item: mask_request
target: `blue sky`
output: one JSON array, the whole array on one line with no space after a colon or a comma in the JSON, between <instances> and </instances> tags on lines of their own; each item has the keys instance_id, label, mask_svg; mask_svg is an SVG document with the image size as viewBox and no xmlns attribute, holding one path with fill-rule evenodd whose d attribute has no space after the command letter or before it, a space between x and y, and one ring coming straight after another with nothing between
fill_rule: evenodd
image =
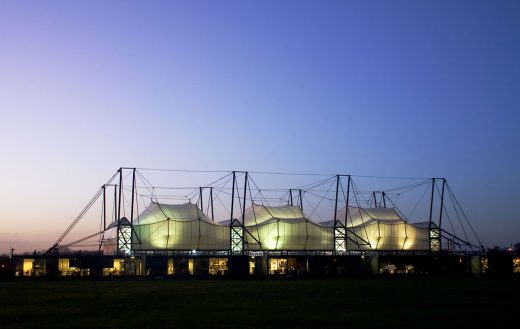
<instances>
[{"instance_id":1,"label":"blue sky","mask_svg":"<svg viewBox=\"0 0 520 329\"><path fill-rule=\"evenodd\" d=\"M486 246L507 245L520 241L520 219L517 214L520 153L520 3L516 1L103 1L0 1L0 209L0 253L12 246L30 249L48 247L105 180L120 166L213 170L244 170L344 173L382 176L447 177Z\"/></svg>"}]
</instances>

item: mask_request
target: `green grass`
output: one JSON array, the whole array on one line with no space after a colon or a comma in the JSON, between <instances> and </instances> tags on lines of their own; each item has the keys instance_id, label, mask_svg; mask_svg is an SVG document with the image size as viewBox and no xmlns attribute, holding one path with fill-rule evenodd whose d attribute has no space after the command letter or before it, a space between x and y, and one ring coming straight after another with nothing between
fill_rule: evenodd
<instances>
[{"instance_id":1,"label":"green grass","mask_svg":"<svg viewBox=\"0 0 520 329\"><path fill-rule=\"evenodd\" d=\"M489 277L441 278L376 278L313 280L264 280L258 281L212 280L185 280L147 281L143 280L113 281L18 281L0 282L0 328L44 327L71 328L103 328L107 327L120 328L301 328L347 328L357 326L382 327L411 327L432 328L462 326L499 326L514 323L520 304L520 277L493 278Z\"/></svg>"}]
</instances>

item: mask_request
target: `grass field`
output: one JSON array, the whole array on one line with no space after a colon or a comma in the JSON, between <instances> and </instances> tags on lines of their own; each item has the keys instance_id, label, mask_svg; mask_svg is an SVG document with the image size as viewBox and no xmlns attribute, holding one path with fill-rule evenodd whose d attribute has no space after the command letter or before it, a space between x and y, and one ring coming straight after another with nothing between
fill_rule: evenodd
<instances>
[{"instance_id":1,"label":"grass field","mask_svg":"<svg viewBox=\"0 0 520 329\"><path fill-rule=\"evenodd\" d=\"M208 280L180 280L62 281L16 281L0 282L0 328L45 328L49 327L68 328L124 328L345 328L361 326L386 328L403 327L439 328L446 327L493 326L499 329L506 325L518 328L520 304L520 276L496 278L487 277L443 278L363 278L316 280L264 280L260 281Z\"/></svg>"}]
</instances>

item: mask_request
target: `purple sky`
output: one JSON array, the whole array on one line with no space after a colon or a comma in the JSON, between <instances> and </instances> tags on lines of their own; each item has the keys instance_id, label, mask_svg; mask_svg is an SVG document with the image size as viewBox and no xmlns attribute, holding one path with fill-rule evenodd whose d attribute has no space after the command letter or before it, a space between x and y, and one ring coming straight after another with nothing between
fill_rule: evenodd
<instances>
[{"instance_id":1,"label":"purple sky","mask_svg":"<svg viewBox=\"0 0 520 329\"><path fill-rule=\"evenodd\" d=\"M115 1L0 1L0 254L12 246L19 251L49 247L96 191L120 166L164 168L345 173L384 176L447 177L486 247L520 242L520 221L516 207L520 198L519 186L520 140L520 1Z\"/></svg>"}]
</instances>

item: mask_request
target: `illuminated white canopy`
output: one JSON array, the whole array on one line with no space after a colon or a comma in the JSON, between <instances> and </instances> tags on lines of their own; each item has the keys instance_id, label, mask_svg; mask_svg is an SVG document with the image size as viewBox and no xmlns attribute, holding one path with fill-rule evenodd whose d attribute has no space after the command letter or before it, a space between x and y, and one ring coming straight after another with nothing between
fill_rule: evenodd
<instances>
[{"instance_id":1,"label":"illuminated white canopy","mask_svg":"<svg viewBox=\"0 0 520 329\"><path fill-rule=\"evenodd\" d=\"M132 247L134 251L159 250L230 250L230 224L215 223L199 209L196 204L164 204L153 202L134 220L132 242ZM334 222L330 221L318 224L310 220L299 207L286 205L277 207L254 204L246 210L244 218L244 237L246 241L245 250L258 251L306 251L334 251ZM345 251L368 250L429 250L429 228L408 223L393 208L362 208L350 206L337 211L337 219L343 222L347 213ZM106 252L115 251L116 244L115 233L117 224L106 232L103 246Z\"/></svg>"},{"instance_id":2,"label":"illuminated white canopy","mask_svg":"<svg viewBox=\"0 0 520 329\"><path fill-rule=\"evenodd\" d=\"M138 224L134 224L135 235L133 241L133 246L134 250L225 250L229 249L230 243L230 228L214 222L199 209L196 204L189 203L183 204L163 204L152 202L141 214L138 219Z\"/></svg>"},{"instance_id":3,"label":"illuminated white canopy","mask_svg":"<svg viewBox=\"0 0 520 329\"><path fill-rule=\"evenodd\" d=\"M363 208L350 206L344 207L337 212L336 217L341 223L345 223L345 218L347 218L346 224L348 241L347 242L347 250L428 250L429 246L429 230L409 223L399 215L395 209L379 207L377 208ZM334 227L334 221L328 221L321 224L330 227Z\"/></svg>"},{"instance_id":4,"label":"illuminated white canopy","mask_svg":"<svg viewBox=\"0 0 520 329\"><path fill-rule=\"evenodd\" d=\"M180 204L164 204L153 202L151 202L149 206L140 214L137 220L139 225L156 223L166 219L178 221L195 221L202 220L208 222L212 222L210 218L203 213L197 206L198 205L192 203Z\"/></svg>"},{"instance_id":5,"label":"illuminated white canopy","mask_svg":"<svg viewBox=\"0 0 520 329\"><path fill-rule=\"evenodd\" d=\"M347 207L343 207L337 212L336 219L342 222L346 221L345 220L345 213L347 213L347 217L346 226L349 227L356 227L356 226L369 224L372 222L399 223L405 220L397 213L395 209L391 208L385 208L381 207L375 208L362 208L358 207L348 206L348 213L347 211Z\"/></svg>"},{"instance_id":6,"label":"illuminated white canopy","mask_svg":"<svg viewBox=\"0 0 520 329\"><path fill-rule=\"evenodd\" d=\"M246 210L245 214L244 225L247 226L261 224L268 221L278 220L294 222L303 222L307 220L301 209L298 207L286 205L284 206L278 206L276 207L254 204Z\"/></svg>"},{"instance_id":7,"label":"illuminated white canopy","mask_svg":"<svg viewBox=\"0 0 520 329\"><path fill-rule=\"evenodd\" d=\"M300 208L293 206L288 206L273 207L254 204L245 212L245 225L250 234L246 234L246 239L249 250L331 250L333 247L333 234L332 229L322 226L311 221L307 218Z\"/></svg>"}]
</instances>

